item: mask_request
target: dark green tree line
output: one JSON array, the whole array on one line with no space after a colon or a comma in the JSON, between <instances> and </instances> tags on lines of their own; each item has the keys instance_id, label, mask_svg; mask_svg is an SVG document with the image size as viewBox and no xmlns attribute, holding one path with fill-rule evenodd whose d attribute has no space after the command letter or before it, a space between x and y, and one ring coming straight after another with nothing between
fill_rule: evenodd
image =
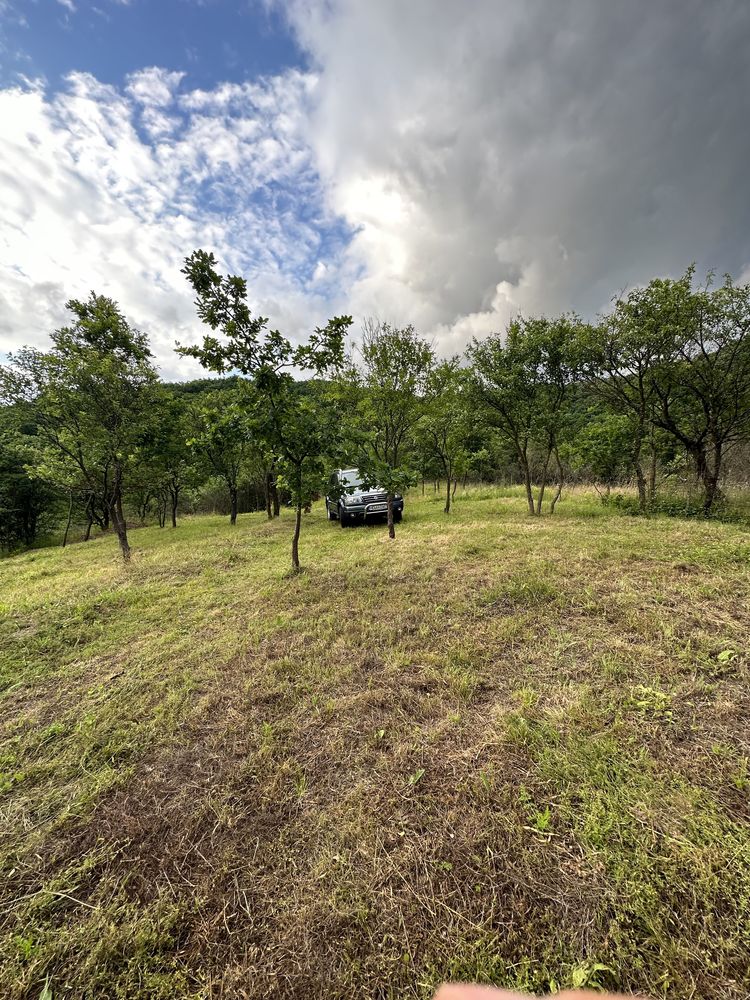
<instances>
[{"instance_id":1,"label":"dark green tree line","mask_svg":"<svg viewBox=\"0 0 750 1000\"><path fill-rule=\"evenodd\" d=\"M298 344L250 312L245 279L219 274L214 256L199 250L186 259L183 271L194 291L198 316L209 329L201 343L177 348L218 376L186 384L159 384L146 335L134 329L111 299L96 294L67 303L72 322L52 334L50 349L22 348L0 370L0 547L7 551L34 543L42 533L59 531L65 541L113 529L125 561L129 558L128 518L177 526L180 511L220 507L235 525L240 509L264 509L270 519L279 514L282 498L295 509L290 562L297 571L303 512L326 488L332 468L358 466L366 482L387 492L389 536L395 537L393 500L423 476L443 484L446 514L451 510L460 478L522 482L530 515L541 516L552 483L551 513L569 481L591 481L607 495L618 485L634 481L641 512L657 509L660 484L688 480L700 486L700 513L709 516L722 509L727 462L750 442L750 287L725 278L718 286L711 275L699 286L692 267L677 279L657 279L622 296L593 324L572 315L514 318L506 330L472 343L464 356L442 361L412 327L367 320L355 351L345 354L351 317L336 316Z\"/></svg>"}]
</instances>

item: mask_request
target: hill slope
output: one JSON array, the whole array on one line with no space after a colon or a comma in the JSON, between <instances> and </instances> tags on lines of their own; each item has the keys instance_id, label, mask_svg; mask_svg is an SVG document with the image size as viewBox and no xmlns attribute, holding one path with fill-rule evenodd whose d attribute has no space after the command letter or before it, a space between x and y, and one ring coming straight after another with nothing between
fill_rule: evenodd
<instances>
[{"instance_id":1,"label":"hill slope","mask_svg":"<svg viewBox=\"0 0 750 1000\"><path fill-rule=\"evenodd\" d=\"M261 515L244 515L236 528L210 517L133 532L134 563L121 566L113 539L27 554L1 564L0 771L0 980L4 997L38 997L47 976L55 998L419 997L443 977L480 978L535 991L569 983L614 986L674 997L735 998L747 996L750 893L747 646L750 629L750 546L743 530L727 525L611 517L587 497L569 499L552 519L530 520L519 497L494 491L461 496L450 519L440 512L441 498L414 498L394 544L380 527L342 531L317 508L304 520L301 577L287 578L291 515L269 525Z\"/></svg>"}]
</instances>

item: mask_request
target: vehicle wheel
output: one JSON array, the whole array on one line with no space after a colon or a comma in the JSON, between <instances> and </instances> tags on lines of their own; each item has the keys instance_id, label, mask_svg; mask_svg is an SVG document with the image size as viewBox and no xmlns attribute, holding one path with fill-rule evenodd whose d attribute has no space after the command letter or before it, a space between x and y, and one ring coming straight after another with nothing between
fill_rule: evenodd
<instances>
[{"instance_id":1,"label":"vehicle wheel","mask_svg":"<svg viewBox=\"0 0 750 1000\"><path fill-rule=\"evenodd\" d=\"M327 519L330 521L337 520L336 516L327 503L326 504Z\"/></svg>"},{"instance_id":2,"label":"vehicle wheel","mask_svg":"<svg viewBox=\"0 0 750 1000\"><path fill-rule=\"evenodd\" d=\"M350 523L349 515L340 508L339 511L339 518L340 524L342 528L348 527Z\"/></svg>"},{"instance_id":3,"label":"vehicle wheel","mask_svg":"<svg viewBox=\"0 0 750 1000\"><path fill-rule=\"evenodd\" d=\"M395 511L393 517L394 523L400 523L402 520L402 511Z\"/></svg>"}]
</instances>

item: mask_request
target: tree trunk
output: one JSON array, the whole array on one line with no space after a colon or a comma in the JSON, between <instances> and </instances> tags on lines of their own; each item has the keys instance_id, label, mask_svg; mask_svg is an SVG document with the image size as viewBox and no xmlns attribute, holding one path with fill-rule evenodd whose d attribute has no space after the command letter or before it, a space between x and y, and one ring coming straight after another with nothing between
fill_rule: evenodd
<instances>
[{"instance_id":1,"label":"tree trunk","mask_svg":"<svg viewBox=\"0 0 750 1000\"><path fill-rule=\"evenodd\" d=\"M114 529L117 535L120 546L123 559L125 562L129 562L131 557L131 551L127 536L127 527L122 507L121 484L121 472L117 473L112 499L110 513Z\"/></svg>"},{"instance_id":2,"label":"tree trunk","mask_svg":"<svg viewBox=\"0 0 750 1000\"><path fill-rule=\"evenodd\" d=\"M552 450L549 449L543 466L540 485L535 512L537 516L541 516L543 498L546 487L547 474Z\"/></svg>"},{"instance_id":3,"label":"tree trunk","mask_svg":"<svg viewBox=\"0 0 750 1000\"><path fill-rule=\"evenodd\" d=\"M142 525L144 524L149 511L151 496L148 492L137 506L137 510L140 521Z\"/></svg>"},{"instance_id":4,"label":"tree trunk","mask_svg":"<svg viewBox=\"0 0 750 1000\"><path fill-rule=\"evenodd\" d=\"M395 539L395 529L393 511L393 500L394 498L392 493L388 491L387 498L387 513L388 535L390 539Z\"/></svg>"},{"instance_id":5,"label":"tree trunk","mask_svg":"<svg viewBox=\"0 0 750 1000\"><path fill-rule=\"evenodd\" d=\"M444 512L449 515L451 507L451 479L449 476L447 479L446 500L444 508Z\"/></svg>"},{"instance_id":6,"label":"tree trunk","mask_svg":"<svg viewBox=\"0 0 750 1000\"><path fill-rule=\"evenodd\" d=\"M280 516L280 498L276 484L275 477L272 477L271 486L271 495L273 510L273 514L274 518Z\"/></svg>"},{"instance_id":7,"label":"tree trunk","mask_svg":"<svg viewBox=\"0 0 750 1000\"><path fill-rule=\"evenodd\" d=\"M120 546L123 559L125 562L129 562L131 557L131 551L128 540L125 522L118 520L115 525L115 529Z\"/></svg>"},{"instance_id":8,"label":"tree trunk","mask_svg":"<svg viewBox=\"0 0 750 1000\"><path fill-rule=\"evenodd\" d=\"M550 506L550 514L554 514L556 505L560 498L562 493L564 482L564 470L556 447L554 452L558 471L558 483L557 490Z\"/></svg>"},{"instance_id":9,"label":"tree trunk","mask_svg":"<svg viewBox=\"0 0 750 1000\"><path fill-rule=\"evenodd\" d=\"M273 478L272 474L270 471L266 473L265 482L265 505L267 517L270 521L273 517L272 506L272 500Z\"/></svg>"},{"instance_id":10,"label":"tree trunk","mask_svg":"<svg viewBox=\"0 0 750 1000\"><path fill-rule=\"evenodd\" d=\"M86 509L87 518L98 525L103 533L107 530L109 523L109 516L108 505L109 501L105 498L103 505L103 510L101 515L97 509L95 497L91 496Z\"/></svg>"},{"instance_id":11,"label":"tree trunk","mask_svg":"<svg viewBox=\"0 0 750 1000\"><path fill-rule=\"evenodd\" d=\"M68 536L71 525L72 518L73 502L73 494L71 490L69 500L69 506L66 526L62 543L62 547L65 548L67 543Z\"/></svg>"},{"instance_id":12,"label":"tree trunk","mask_svg":"<svg viewBox=\"0 0 750 1000\"><path fill-rule=\"evenodd\" d=\"M704 492L702 512L704 516L710 516L713 510L717 497L721 494L718 485L718 476L710 475L704 479L703 486Z\"/></svg>"},{"instance_id":13,"label":"tree trunk","mask_svg":"<svg viewBox=\"0 0 750 1000\"><path fill-rule=\"evenodd\" d=\"M648 502L646 482L641 461L637 459L634 463L638 493L640 510L645 513L648 508Z\"/></svg>"},{"instance_id":14,"label":"tree trunk","mask_svg":"<svg viewBox=\"0 0 750 1000\"><path fill-rule=\"evenodd\" d=\"M87 524L83 538L83 541L88 541L90 538L91 529L93 524L95 515L93 509L93 501L90 496L88 497L85 509L85 515L87 520Z\"/></svg>"},{"instance_id":15,"label":"tree trunk","mask_svg":"<svg viewBox=\"0 0 750 1000\"><path fill-rule=\"evenodd\" d=\"M458 482L458 478L457 477L453 479L452 495L451 493L451 495L453 500L455 500L455 496Z\"/></svg>"},{"instance_id":16,"label":"tree trunk","mask_svg":"<svg viewBox=\"0 0 750 1000\"><path fill-rule=\"evenodd\" d=\"M721 493L719 486L722 458L722 449L721 444L714 444L713 468L709 466L705 453L703 454L702 477L702 483L704 492L703 503L703 516L710 516L717 500Z\"/></svg>"},{"instance_id":17,"label":"tree trunk","mask_svg":"<svg viewBox=\"0 0 750 1000\"><path fill-rule=\"evenodd\" d=\"M237 520L238 498L237 486L230 486L230 502L231 506L230 519L230 524L235 525Z\"/></svg>"},{"instance_id":18,"label":"tree trunk","mask_svg":"<svg viewBox=\"0 0 750 1000\"><path fill-rule=\"evenodd\" d=\"M177 509L178 505L179 489L173 489L171 492L171 519L173 528L177 528Z\"/></svg>"},{"instance_id":19,"label":"tree trunk","mask_svg":"<svg viewBox=\"0 0 750 1000\"><path fill-rule=\"evenodd\" d=\"M530 515L534 516L535 510L530 469L527 457L525 453L519 451L519 461L523 470L525 491Z\"/></svg>"},{"instance_id":20,"label":"tree trunk","mask_svg":"<svg viewBox=\"0 0 750 1000\"><path fill-rule=\"evenodd\" d=\"M295 527L292 542L292 570L296 573L300 572L299 551L299 540L301 528L302 512L302 504L298 501L296 508Z\"/></svg>"},{"instance_id":21,"label":"tree trunk","mask_svg":"<svg viewBox=\"0 0 750 1000\"><path fill-rule=\"evenodd\" d=\"M649 463L648 493L647 497L649 506L653 506L655 501L656 493L657 461L657 454L656 449L652 444Z\"/></svg>"}]
</instances>

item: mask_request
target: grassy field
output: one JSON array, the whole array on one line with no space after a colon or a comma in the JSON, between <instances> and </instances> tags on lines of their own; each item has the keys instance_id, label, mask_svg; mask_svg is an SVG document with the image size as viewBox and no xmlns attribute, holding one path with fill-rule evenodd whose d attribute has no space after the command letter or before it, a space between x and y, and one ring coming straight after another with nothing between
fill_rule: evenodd
<instances>
[{"instance_id":1,"label":"grassy field","mask_svg":"<svg viewBox=\"0 0 750 1000\"><path fill-rule=\"evenodd\" d=\"M585 494L564 501L553 518L530 520L518 493L472 492L459 497L450 519L441 513L442 498L413 497L394 543L381 526L343 530L325 520L320 504L304 519L301 576L287 576L292 515L270 524L263 515L185 520L176 529L133 531L134 563L122 566L114 538L28 553L0 563L0 994L6 998L63 998L425 998L441 978L473 978L537 992L573 984L636 990L673 998L746 998L750 989L750 655L750 537L739 525L614 516Z\"/></svg>"}]
</instances>

